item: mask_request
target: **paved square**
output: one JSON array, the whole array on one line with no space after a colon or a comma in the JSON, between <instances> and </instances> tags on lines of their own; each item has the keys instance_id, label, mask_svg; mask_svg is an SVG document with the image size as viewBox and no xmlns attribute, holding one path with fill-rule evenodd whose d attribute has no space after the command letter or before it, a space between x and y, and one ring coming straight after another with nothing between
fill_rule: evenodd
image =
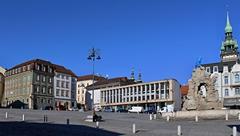
<instances>
[{"instance_id":1,"label":"paved square","mask_svg":"<svg viewBox=\"0 0 240 136\"><path fill-rule=\"evenodd\" d=\"M223 120L201 120L200 118L198 123L194 122L194 120L178 120L167 122L163 119L149 120L149 115L145 114L114 113L109 113L101 112L97 113L103 117L104 121L100 123L100 129L95 129L95 123L84 122L86 116L91 114L91 112L87 112L53 111L43 111L27 110L5 109L0 109L0 135L19 136L47 135L51 136L58 135L68 135L72 136L79 135L86 135L90 136L99 135L107 136L108 135L115 136L120 135L157 136L177 136L177 126L181 124L182 132L183 136L232 136L232 127L236 126L239 134L240 128L238 120L233 118L228 121ZM136 134L132 134L132 124L135 123L137 132ZM48 123L44 123L44 115L47 115L48 119ZM24 114L25 121L22 123L22 115ZM66 125L68 118L70 121L70 125ZM7 111L8 117L6 120L5 115Z\"/></svg>"}]
</instances>

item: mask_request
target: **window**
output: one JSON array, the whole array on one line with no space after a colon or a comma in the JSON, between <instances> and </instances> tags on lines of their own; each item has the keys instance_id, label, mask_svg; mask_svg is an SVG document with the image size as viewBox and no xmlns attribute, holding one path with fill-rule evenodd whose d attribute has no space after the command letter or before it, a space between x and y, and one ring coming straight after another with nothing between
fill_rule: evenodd
<instances>
[{"instance_id":1,"label":"window","mask_svg":"<svg viewBox=\"0 0 240 136\"><path fill-rule=\"evenodd\" d=\"M56 91L56 96L59 96L60 94L60 90L58 88Z\"/></svg>"},{"instance_id":2,"label":"window","mask_svg":"<svg viewBox=\"0 0 240 136\"><path fill-rule=\"evenodd\" d=\"M27 68L27 70L30 70L31 66L32 65L28 65Z\"/></svg>"},{"instance_id":3,"label":"window","mask_svg":"<svg viewBox=\"0 0 240 136\"><path fill-rule=\"evenodd\" d=\"M39 93L39 89L40 90L38 85L36 88L36 92Z\"/></svg>"},{"instance_id":4,"label":"window","mask_svg":"<svg viewBox=\"0 0 240 136\"><path fill-rule=\"evenodd\" d=\"M214 66L213 69L214 72L218 72L218 66Z\"/></svg>"},{"instance_id":5,"label":"window","mask_svg":"<svg viewBox=\"0 0 240 136\"><path fill-rule=\"evenodd\" d=\"M61 96L64 97L64 90L61 90Z\"/></svg>"},{"instance_id":6,"label":"window","mask_svg":"<svg viewBox=\"0 0 240 136\"><path fill-rule=\"evenodd\" d=\"M69 88L69 82L66 82L66 88Z\"/></svg>"},{"instance_id":7,"label":"window","mask_svg":"<svg viewBox=\"0 0 240 136\"><path fill-rule=\"evenodd\" d=\"M37 81L40 81L40 75L37 75Z\"/></svg>"},{"instance_id":8,"label":"window","mask_svg":"<svg viewBox=\"0 0 240 136\"><path fill-rule=\"evenodd\" d=\"M43 83L44 82L46 81L46 77L44 75L42 78Z\"/></svg>"},{"instance_id":9,"label":"window","mask_svg":"<svg viewBox=\"0 0 240 136\"><path fill-rule=\"evenodd\" d=\"M66 76L66 79L69 80L69 76Z\"/></svg>"},{"instance_id":10,"label":"window","mask_svg":"<svg viewBox=\"0 0 240 136\"><path fill-rule=\"evenodd\" d=\"M229 90L227 89L225 89L225 96L229 96Z\"/></svg>"},{"instance_id":11,"label":"window","mask_svg":"<svg viewBox=\"0 0 240 136\"><path fill-rule=\"evenodd\" d=\"M69 92L70 91L66 90L66 97L69 97Z\"/></svg>"},{"instance_id":12,"label":"window","mask_svg":"<svg viewBox=\"0 0 240 136\"><path fill-rule=\"evenodd\" d=\"M50 76L49 80L49 83L52 83L52 78Z\"/></svg>"},{"instance_id":13,"label":"window","mask_svg":"<svg viewBox=\"0 0 240 136\"><path fill-rule=\"evenodd\" d=\"M44 71L46 71L46 67L44 65L42 68L42 71L46 72Z\"/></svg>"},{"instance_id":14,"label":"window","mask_svg":"<svg viewBox=\"0 0 240 136\"><path fill-rule=\"evenodd\" d=\"M50 88L52 87L48 88L48 94L52 94L52 88Z\"/></svg>"},{"instance_id":15,"label":"window","mask_svg":"<svg viewBox=\"0 0 240 136\"><path fill-rule=\"evenodd\" d=\"M228 76L224 76L224 84L228 84Z\"/></svg>"},{"instance_id":16,"label":"window","mask_svg":"<svg viewBox=\"0 0 240 136\"><path fill-rule=\"evenodd\" d=\"M42 93L46 93L46 87L43 87L42 89Z\"/></svg>"},{"instance_id":17,"label":"window","mask_svg":"<svg viewBox=\"0 0 240 136\"><path fill-rule=\"evenodd\" d=\"M65 82L63 80L61 83L61 87L64 88L65 86Z\"/></svg>"},{"instance_id":18,"label":"window","mask_svg":"<svg viewBox=\"0 0 240 136\"><path fill-rule=\"evenodd\" d=\"M37 65L37 70L40 70L40 65Z\"/></svg>"},{"instance_id":19,"label":"window","mask_svg":"<svg viewBox=\"0 0 240 136\"><path fill-rule=\"evenodd\" d=\"M239 74L236 74L235 77L235 83L239 83L240 79L239 81Z\"/></svg>"},{"instance_id":20,"label":"window","mask_svg":"<svg viewBox=\"0 0 240 136\"><path fill-rule=\"evenodd\" d=\"M60 87L60 80L57 80L57 87Z\"/></svg>"},{"instance_id":21,"label":"window","mask_svg":"<svg viewBox=\"0 0 240 136\"><path fill-rule=\"evenodd\" d=\"M240 95L240 89L239 88L235 88L235 95Z\"/></svg>"},{"instance_id":22,"label":"window","mask_svg":"<svg viewBox=\"0 0 240 136\"><path fill-rule=\"evenodd\" d=\"M51 74L53 70L51 69L53 68L49 68L49 71Z\"/></svg>"},{"instance_id":23,"label":"window","mask_svg":"<svg viewBox=\"0 0 240 136\"><path fill-rule=\"evenodd\" d=\"M66 78L64 77L66 76L62 75L62 79Z\"/></svg>"},{"instance_id":24,"label":"window","mask_svg":"<svg viewBox=\"0 0 240 136\"><path fill-rule=\"evenodd\" d=\"M210 67L206 67L206 70L209 74L210 72Z\"/></svg>"}]
</instances>

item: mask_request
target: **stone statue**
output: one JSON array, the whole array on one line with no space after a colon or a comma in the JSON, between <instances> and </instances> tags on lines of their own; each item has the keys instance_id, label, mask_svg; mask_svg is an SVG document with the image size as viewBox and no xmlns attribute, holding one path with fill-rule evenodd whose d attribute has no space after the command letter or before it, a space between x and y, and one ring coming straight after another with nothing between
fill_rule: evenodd
<instances>
[{"instance_id":1,"label":"stone statue","mask_svg":"<svg viewBox=\"0 0 240 136\"><path fill-rule=\"evenodd\" d=\"M193 70L192 77L188 82L189 88L188 92L187 97L183 104L183 109L181 110L202 110L217 109L221 109L222 105L220 100L219 102L218 93L218 91L214 89L214 79L211 78L209 73L206 72L203 67L200 66Z\"/></svg>"}]
</instances>

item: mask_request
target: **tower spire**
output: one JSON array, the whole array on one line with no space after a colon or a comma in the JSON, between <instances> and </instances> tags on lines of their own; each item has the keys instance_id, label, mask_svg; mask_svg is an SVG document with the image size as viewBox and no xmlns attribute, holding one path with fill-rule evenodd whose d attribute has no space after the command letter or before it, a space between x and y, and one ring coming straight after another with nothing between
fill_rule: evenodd
<instances>
[{"instance_id":1,"label":"tower spire","mask_svg":"<svg viewBox=\"0 0 240 136\"><path fill-rule=\"evenodd\" d=\"M225 33L232 33L232 27L230 23L229 14L228 10L227 13L227 20L225 29Z\"/></svg>"}]
</instances>

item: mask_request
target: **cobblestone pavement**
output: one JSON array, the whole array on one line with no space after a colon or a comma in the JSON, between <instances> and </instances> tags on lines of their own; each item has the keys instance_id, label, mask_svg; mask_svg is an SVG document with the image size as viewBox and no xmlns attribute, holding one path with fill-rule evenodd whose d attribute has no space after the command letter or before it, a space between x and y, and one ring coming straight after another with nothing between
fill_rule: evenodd
<instances>
[{"instance_id":1,"label":"cobblestone pavement","mask_svg":"<svg viewBox=\"0 0 240 136\"><path fill-rule=\"evenodd\" d=\"M65 111L43 111L27 110L5 109L0 109L0 136L42 136L40 135L53 136L57 135L60 136L77 136L75 135L88 136L111 136L128 135L135 136L133 135L142 136L177 136L177 126L180 125L181 126L182 134L184 136L232 136L232 127L236 125L239 135L240 129L240 125L237 119L232 118L227 121L222 119L216 120L203 120L199 119L199 122L194 122L194 120L174 120L167 122L163 119L149 120L149 115L145 114L114 113L105 113L103 112L97 113L102 116L104 121L100 123L100 129L95 128L95 123L87 122L84 121L87 115L91 115L91 112ZM136 124L137 133L135 134L132 133L132 123ZM44 115L47 115L48 119L48 123L44 123ZM66 125L68 118L70 121L70 125ZM22 119L23 113L25 121L23 123ZM8 114L8 119L5 118L7 112Z\"/></svg>"}]
</instances>

